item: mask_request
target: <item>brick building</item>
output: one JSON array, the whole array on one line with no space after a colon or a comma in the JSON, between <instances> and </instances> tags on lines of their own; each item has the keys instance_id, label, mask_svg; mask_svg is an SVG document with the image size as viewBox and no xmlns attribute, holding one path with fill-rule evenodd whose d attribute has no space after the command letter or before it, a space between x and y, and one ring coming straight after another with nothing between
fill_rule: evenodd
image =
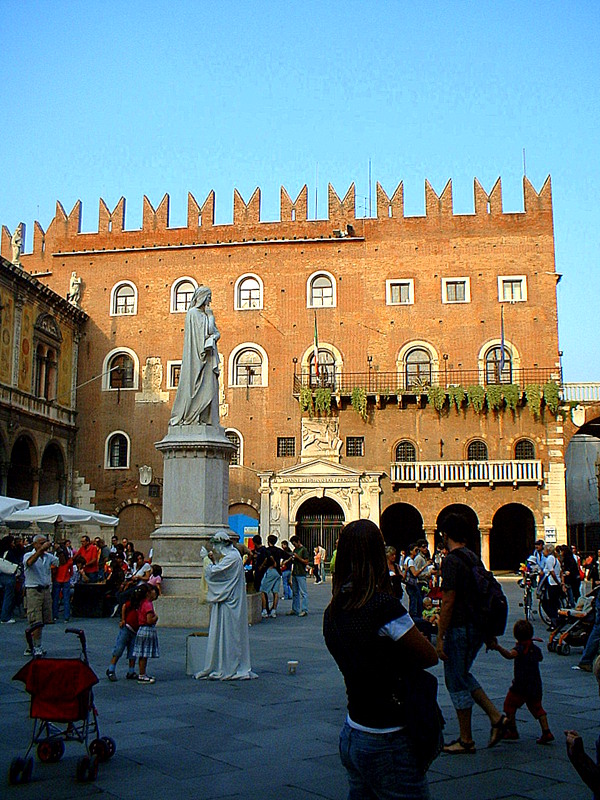
<instances>
[{"instance_id":1,"label":"brick building","mask_svg":"<svg viewBox=\"0 0 600 800\"><path fill-rule=\"evenodd\" d=\"M377 185L377 217L356 218L354 185L342 199L329 187L328 219L309 220L306 186L294 201L282 187L280 222L260 221L260 190L246 203L235 191L232 224L214 225L214 193L201 205L189 194L187 227L169 228L169 196L155 210L145 197L141 230L126 230L123 198L112 212L100 201L98 232L81 233L81 203L67 215L60 204L46 232L36 222L32 253L22 256L23 267L60 294L66 294L72 273L82 279L82 307L89 316L79 360L77 487L81 502L120 516L122 534L138 540L147 538L161 518L161 456L153 445L165 434L177 381L186 305L196 284L209 284L221 337L221 421L238 450L230 471L230 519L237 532L252 524L287 539L296 529L309 545L325 538L329 552L340 523L362 515L380 523L387 539L405 545L424 531L432 537L441 514L458 507L470 520L474 544L496 569L516 565L540 533L566 538L565 488L562 419L556 412L560 372L551 189L549 178L539 192L524 178L524 213L503 213L500 180L488 195L475 180L473 214L454 215L450 181L439 197L427 182L425 216L404 216L402 183L391 197ZM10 232L2 229L2 254L10 254Z\"/></svg>"}]
</instances>

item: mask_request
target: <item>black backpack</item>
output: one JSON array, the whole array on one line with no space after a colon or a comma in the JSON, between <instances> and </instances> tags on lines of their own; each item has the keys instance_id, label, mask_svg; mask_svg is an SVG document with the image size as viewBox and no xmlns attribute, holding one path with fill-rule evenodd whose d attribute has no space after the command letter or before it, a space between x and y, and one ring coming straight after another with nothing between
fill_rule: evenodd
<instances>
[{"instance_id":1,"label":"black backpack","mask_svg":"<svg viewBox=\"0 0 600 800\"><path fill-rule=\"evenodd\" d=\"M487 570L479 558L474 562L460 547L451 552L457 556L468 569L473 579L475 605L471 607L477 627L483 632L486 640L503 635L506 628L508 613L508 601L499 583L494 576L491 571Z\"/></svg>"}]
</instances>

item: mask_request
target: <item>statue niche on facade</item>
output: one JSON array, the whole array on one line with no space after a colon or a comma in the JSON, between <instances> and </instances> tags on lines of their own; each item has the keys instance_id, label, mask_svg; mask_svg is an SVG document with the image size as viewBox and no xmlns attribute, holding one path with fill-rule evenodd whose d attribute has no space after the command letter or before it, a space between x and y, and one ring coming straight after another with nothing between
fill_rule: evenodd
<instances>
[{"instance_id":1,"label":"statue niche on facade","mask_svg":"<svg viewBox=\"0 0 600 800\"><path fill-rule=\"evenodd\" d=\"M210 287L200 286L194 292L185 319L183 356L177 392L170 420L170 426L200 424L218 426L219 422L219 357L217 347L217 342L220 336L210 304L212 297Z\"/></svg>"}]
</instances>

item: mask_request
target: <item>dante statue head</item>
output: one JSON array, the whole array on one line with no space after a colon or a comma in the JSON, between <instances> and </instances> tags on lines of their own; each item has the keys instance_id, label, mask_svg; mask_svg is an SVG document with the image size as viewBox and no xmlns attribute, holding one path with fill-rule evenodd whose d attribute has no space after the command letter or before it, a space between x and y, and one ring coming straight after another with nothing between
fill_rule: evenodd
<instances>
[{"instance_id":1,"label":"dante statue head","mask_svg":"<svg viewBox=\"0 0 600 800\"><path fill-rule=\"evenodd\" d=\"M212 299L212 293L210 288L206 286L199 286L193 293L189 308L200 308Z\"/></svg>"}]
</instances>

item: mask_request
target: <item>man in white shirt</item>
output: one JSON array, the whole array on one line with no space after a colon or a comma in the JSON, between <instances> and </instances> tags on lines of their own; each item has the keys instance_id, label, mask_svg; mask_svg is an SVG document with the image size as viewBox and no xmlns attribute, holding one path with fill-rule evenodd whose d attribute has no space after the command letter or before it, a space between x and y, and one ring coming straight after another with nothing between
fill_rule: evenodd
<instances>
[{"instance_id":1,"label":"man in white shirt","mask_svg":"<svg viewBox=\"0 0 600 800\"><path fill-rule=\"evenodd\" d=\"M60 564L57 556L49 552L52 546L45 536L39 534L34 537L33 548L24 554L23 558L27 607L27 617L30 626L39 623L48 624L52 623L52 601L51 596L52 580L51 567ZM33 653L27 648L24 655L40 656L45 654L41 646L42 634L42 627L33 632Z\"/></svg>"}]
</instances>

